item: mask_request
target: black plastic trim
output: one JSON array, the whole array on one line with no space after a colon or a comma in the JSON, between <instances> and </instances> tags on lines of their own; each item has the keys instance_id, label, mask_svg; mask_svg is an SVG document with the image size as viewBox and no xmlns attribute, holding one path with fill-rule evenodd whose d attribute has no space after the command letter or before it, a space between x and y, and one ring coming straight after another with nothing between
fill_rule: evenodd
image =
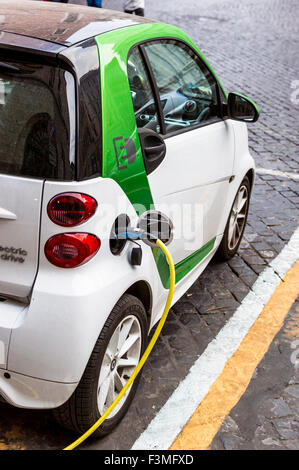
<instances>
[{"instance_id":1,"label":"black plastic trim","mask_svg":"<svg viewBox=\"0 0 299 470\"><path fill-rule=\"evenodd\" d=\"M100 68L98 51L98 47L94 38L92 38L77 44L65 50L58 55L58 59L63 66L68 68L72 71L76 78L76 107L77 113L76 125L77 129L76 134L77 143L76 148L76 179L80 181L102 176L102 123L101 100ZM84 94L89 97L91 92L93 95L89 102L89 106L86 106L86 101ZM86 73L86 61L91 65ZM90 154L86 155L89 149ZM89 85L93 82L93 86Z\"/></svg>"},{"instance_id":2,"label":"black plastic trim","mask_svg":"<svg viewBox=\"0 0 299 470\"><path fill-rule=\"evenodd\" d=\"M150 129L143 128L139 128L138 131L140 141L143 152L144 163L147 175L151 174L162 162L166 155L166 147L164 139L161 135Z\"/></svg>"},{"instance_id":3,"label":"black plastic trim","mask_svg":"<svg viewBox=\"0 0 299 470\"><path fill-rule=\"evenodd\" d=\"M244 122L248 124L253 123L255 123L259 118L259 112L256 107L249 98L244 95L236 93L229 93L228 98L227 111L229 119L236 120L234 121ZM238 96L242 98L247 101L247 103L251 106L254 111L254 115L253 119L248 119L245 117L235 117L233 111L233 107L234 101Z\"/></svg>"}]
</instances>

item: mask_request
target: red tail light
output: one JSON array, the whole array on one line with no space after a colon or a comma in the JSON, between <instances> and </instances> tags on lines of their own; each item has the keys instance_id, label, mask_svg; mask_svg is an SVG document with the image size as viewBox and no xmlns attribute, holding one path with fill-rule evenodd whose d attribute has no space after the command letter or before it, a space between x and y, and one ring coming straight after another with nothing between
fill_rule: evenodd
<instances>
[{"instance_id":1,"label":"red tail light","mask_svg":"<svg viewBox=\"0 0 299 470\"><path fill-rule=\"evenodd\" d=\"M70 227L80 225L94 215L97 207L97 203L95 199L88 195L77 193L62 193L52 198L48 205L48 216L54 223L61 226Z\"/></svg>"},{"instance_id":2,"label":"red tail light","mask_svg":"<svg viewBox=\"0 0 299 470\"><path fill-rule=\"evenodd\" d=\"M56 266L64 268L70 268L79 266L87 262L96 254L100 247L101 242L96 236L85 233L62 233L54 236L48 240L45 246L45 255L50 262Z\"/></svg>"}]
</instances>

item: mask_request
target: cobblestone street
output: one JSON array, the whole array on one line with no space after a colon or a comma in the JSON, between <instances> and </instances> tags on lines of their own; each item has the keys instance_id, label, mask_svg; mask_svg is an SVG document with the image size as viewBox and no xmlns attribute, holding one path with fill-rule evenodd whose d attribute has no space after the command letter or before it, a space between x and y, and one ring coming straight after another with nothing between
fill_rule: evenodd
<instances>
[{"instance_id":1,"label":"cobblestone street","mask_svg":"<svg viewBox=\"0 0 299 470\"><path fill-rule=\"evenodd\" d=\"M212 449L283 449L298 450L299 446L298 434L299 428L298 416L299 412L298 402L299 398L298 337L299 311L299 305L297 301L289 313L284 327L273 342L262 362L258 366L249 387L238 404L227 417L213 442Z\"/></svg>"},{"instance_id":2,"label":"cobblestone street","mask_svg":"<svg viewBox=\"0 0 299 470\"><path fill-rule=\"evenodd\" d=\"M258 123L248 127L250 150L256 161L257 174L246 231L238 255L227 263L212 262L184 296L174 305L160 338L144 368L139 388L131 408L119 426L108 436L100 440L89 440L81 447L87 449L130 449L137 438L146 428L188 372L192 365L231 317L269 261L278 255L298 226L299 186L299 142L298 135L299 113L299 95L295 89L299 84L298 0L245 0L238 2L231 0L186 0L182 2L175 0L147 0L146 5L146 16L177 25L186 31L199 46L220 78L225 90L241 92L252 98L262 108ZM298 369L290 359L293 350L290 344L298 339L299 307L298 301L290 311L284 326L260 364L245 394L226 419L213 442L212 449L299 449L299 382ZM73 441L73 435L59 428L52 419L51 413L15 409L5 404L0 404L1 422L0 448L58 449ZM103 7L122 10L122 2L118 0L103 0ZM287 331L292 327L295 333L288 336ZM85 4L80 0L76 0L69 3Z\"/></svg>"}]
</instances>

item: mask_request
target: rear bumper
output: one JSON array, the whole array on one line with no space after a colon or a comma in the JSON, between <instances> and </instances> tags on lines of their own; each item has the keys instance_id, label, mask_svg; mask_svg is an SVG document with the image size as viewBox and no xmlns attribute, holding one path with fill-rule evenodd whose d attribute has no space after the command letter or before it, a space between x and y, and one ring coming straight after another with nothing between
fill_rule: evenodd
<instances>
[{"instance_id":1,"label":"rear bumper","mask_svg":"<svg viewBox=\"0 0 299 470\"><path fill-rule=\"evenodd\" d=\"M6 402L17 407L35 409L45 409L56 408L68 400L76 388L79 382L87 363L96 340L106 319L104 312L99 307L99 298L95 299L93 295L75 297L64 294L60 295L57 288L54 295L39 291L35 289L29 305L10 300L0 301L0 394ZM96 308L103 315L100 320Z\"/></svg>"},{"instance_id":2,"label":"rear bumper","mask_svg":"<svg viewBox=\"0 0 299 470\"><path fill-rule=\"evenodd\" d=\"M0 394L6 402L17 407L35 409L49 409L58 407L66 401L74 391L78 383L60 383L43 380L26 376L5 370L0 369ZM7 379L4 374L8 377Z\"/></svg>"},{"instance_id":3,"label":"rear bumper","mask_svg":"<svg viewBox=\"0 0 299 470\"><path fill-rule=\"evenodd\" d=\"M0 395L7 402L14 406L28 408L37 409L54 408L59 406L67 400L76 388L78 382L70 383L63 383L31 377L23 374L14 372L9 370L9 356L11 340L14 332L20 328L24 321L28 313L29 306L23 304L12 300L0 301ZM38 353L34 355L38 358Z\"/></svg>"},{"instance_id":4,"label":"rear bumper","mask_svg":"<svg viewBox=\"0 0 299 470\"><path fill-rule=\"evenodd\" d=\"M3 298L0 302L0 368L7 369L8 353L12 330L19 324L21 319L25 312L28 307L25 305L15 301L11 300L3 300Z\"/></svg>"}]
</instances>

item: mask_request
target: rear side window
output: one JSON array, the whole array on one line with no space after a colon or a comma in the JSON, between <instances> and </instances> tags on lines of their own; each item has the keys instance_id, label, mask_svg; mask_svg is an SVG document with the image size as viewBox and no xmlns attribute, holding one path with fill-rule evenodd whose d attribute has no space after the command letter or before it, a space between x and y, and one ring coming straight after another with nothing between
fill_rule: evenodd
<instances>
[{"instance_id":1,"label":"rear side window","mask_svg":"<svg viewBox=\"0 0 299 470\"><path fill-rule=\"evenodd\" d=\"M54 67L36 64L9 62L0 62L0 172L11 175L63 180L72 180L74 175L75 151L75 138L74 79L70 73Z\"/></svg>"}]
</instances>

